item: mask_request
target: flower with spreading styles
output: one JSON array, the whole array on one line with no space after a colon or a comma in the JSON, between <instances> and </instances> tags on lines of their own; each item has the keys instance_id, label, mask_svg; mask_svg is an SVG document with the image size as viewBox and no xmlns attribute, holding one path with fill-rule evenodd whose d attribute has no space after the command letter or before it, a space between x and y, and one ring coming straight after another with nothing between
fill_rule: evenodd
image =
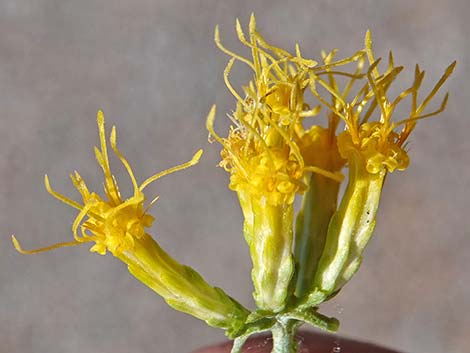
<instances>
[{"instance_id":1,"label":"flower with spreading styles","mask_svg":"<svg viewBox=\"0 0 470 353\"><path fill-rule=\"evenodd\" d=\"M456 65L455 61L449 65L440 79L425 98L419 104L418 95L425 73L416 65L413 84L391 101L387 96L387 92L402 70L403 66L395 66L393 56L390 51L388 68L382 75L377 68L381 59L375 60L372 48L372 41L370 31L367 31L365 39L365 48L370 65L366 73L367 81L359 91L352 101L348 103L342 102L340 109L334 109L346 124L346 130L338 136L339 151L344 159L361 158L368 173L377 174L384 168L389 172L406 169L409 164L409 156L405 149L405 143L416 126L417 121L437 115L445 109L448 99L447 93L439 106L436 110L426 113L424 111L442 86L452 73ZM402 101L411 95L411 108L407 117L395 122L391 120L392 116ZM374 121L369 120L379 108L378 119Z\"/></svg>"},{"instance_id":2,"label":"flower with spreading styles","mask_svg":"<svg viewBox=\"0 0 470 353\"><path fill-rule=\"evenodd\" d=\"M78 172L71 175L72 181L84 200L82 205L53 190L46 174L45 183L47 191L61 201L80 211L73 224L72 228L75 241L65 242L34 250L23 250L16 238L12 236L13 245L21 254L33 254L67 246L73 246L94 241L90 251L105 255L108 251L127 265L130 273L164 298L167 303L174 308L206 321L209 325L226 329L229 335L237 331L249 313L246 309L220 289L210 285L193 269L179 263L164 251L145 230L151 226L154 218L146 212L157 201L158 197L154 198L147 206L143 206L146 199L143 191L149 184L166 175L185 169L198 163L203 151L198 151L189 162L173 167L149 177L142 184L138 185L130 165L119 150L116 143L116 128L112 128L110 139L111 147L128 172L134 188L134 194L126 200L122 199L116 180L111 173L108 156L103 113L99 110L97 117L101 149L95 148L96 158L105 176L104 188L106 197L103 198L94 192L90 192Z\"/></svg>"},{"instance_id":3,"label":"flower with spreading styles","mask_svg":"<svg viewBox=\"0 0 470 353\"><path fill-rule=\"evenodd\" d=\"M342 180L342 174L328 171L312 164L306 165L298 143L298 136L304 132L302 123L305 118L317 116L320 106L311 107L304 102L304 92L310 83L310 72L315 72L319 75L324 74L326 69L347 63L355 58L358 54L350 58L318 66L316 61L303 57L297 43L295 55L269 44L256 30L255 16L251 15L249 27L249 41L246 37L238 20L236 22L236 30L240 42L251 49L252 59L250 60L225 48L221 43L218 26L215 31L215 41L218 47L231 58L224 72L225 84L237 100L236 110L230 117L235 125L231 127L227 138L221 138L215 132L213 126L215 115L214 107L207 120L207 127L211 135L223 145L221 166L231 174L230 189L237 191L245 191L254 196L265 197L269 204L274 205L293 202L296 193L302 193L307 189L303 179L305 173L312 172L321 174L338 181ZM229 75L233 65L236 60L246 64L254 72L254 78L248 85L243 87L245 99L234 89L229 80Z\"/></svg>"},{"instance_id":4,"label":"flower with spreading styles","mask_svg":"<svg viewBox=\"0 0 470 353\"><path fill-rule=\"evenodd\" d=\"M294 265L291 252L293 237L292 229L293 217L293 203L295 195L306 191L306 186L303 180L305 165L298 146L294 139L296 126L300 125L302 117L317 114L316 109L311 110L303 103L303 92L307 86L306 75L308 67L314 67L317 63L302 59L299 49L297 58L283 50L270 45L256 32L255 17L251 16L249 27L249 40L247 40L237 19L236 26L238 37L241 43L251 49L252 60L247 59L226 49L221 43L218 26L215 31L215 42L220 49L231 57L224 72L225 84L237 100L236 109L231 117L233 124L226 138L221 137L214 131L215 105L210 111L206 125L211 137L218 141L223 147L221 154L222 158L220 166L230 173L230 188L237 192L244 217L244 236L250 248L250 253L253 263L252 277L255 289L254 297L259 309L271 312L278 312L283 309L288 293L288 286L294 270ZM229 74L236 60L243 62L253 70L254 78L247 86L243 87L246 98L242 98L230 83Z\"/></svg>"},{"instance_id":5,"label":"flower with spreading styles","mask_svg":"<svg viewBox=\"0 0 470 353\"><path fill-rule=\"evenodd\" d=\"M366 32L364 48L344 59L335 60L337 50L321 53L321 62L305 58L296 44L294 54L270 44L257 32L255 17L251 15L247 37L237 19L236 30L239 41L252 52L249 59L233 52L221 44L218 26L215 30L215 44L231 58L223 74L226 86L236 99L236 107L229 117L233 121L225 138L220 136L214 130L216 107L212 107L206 121L210 141L215 140L222 145L220 166L230 174L229 188L237 193L244 218L243 232L250 251L256 310L250 312L220 289L210 285L194 270L170 257L147 232L155 219L147 212L158 198L154 199L146 206L145 187L163 176L191 166L198 162L203 151L198 151L190 161L154 175L139 185L129 164L117 147L114 126L109 139L113 150L128 172L134 189L133 195L127 199L122 198L115 178L111 173L108 156L103 113L97 113L101 148L95 148L96 158L104 174L105 197L90 191L77 171L70 178L84 200L82 205L54 191L45 176L46 189L55 197L80 211L72 225L74 240L30 251L22 249L14 236L13 244L22 254L32 254L66 246L94 243L90 250L102 255L109 252L126 264L130 273L157 293L172 307L206 321L209 325L226 329L228 337L235 338L232 353L240 353L247 338L254 333L271 330L273 334L273 352L293 352L299 349L294 337L297 329L304 322L329 331L337 331L339 321L318 313L320 304L334 297L353 276L361 264L363 252L375 228L377 212L385 179L388 173L406 169L410 163L405 143L419 121L444 111L448 98L446 94L439 108L428 113L426 109L455 68L455 62L448 67L441 78L424 99L417 99L425 73L417 65L412 86L390 99L390 88L403 68L395 65L392 52L385 72L379 72L380 59L374 57L370 32ZM253 77L240 94L231 84L229 76L235 62L242 62L253 71ZM327 126L306 123L309 118L316 118L321 108L326 108ZM400 119L392 120L392 116L402 112L398 107L409 97L411 109ZM303 197L297 216L294 235L294 200L299 194ZM339 199L343 168L348 172L347 186ZM344 70L343 66L351 64L353 70ZM344 131L337 133L339 126L344 126Z\"/></svg>"},{"instance_id":6,"label":"flower with spreading styles","mask_svg":"<svg viewBox=\"0 0 470 353\"><path fill-rule=\"evenodd\" d=\"M315 268L315 274L310 285L309 296L304 297L302 305L313 306L325 300L343 287L358 269L362 260L362 254L375 228L377 211L386 174L398 170L404 170L410 165L405 143L419 121L440 114L445 108L448 98L447 93L437 110L425 113L425 109L445 82L453 72L456 62L449 65L442 76L424 99L419 104L417 96L425 74L417 64L412 85L392 99L388 98L388 91L404 67L395 66L393 56L390 51L388 66L384 73L380 73L378 66L381 60L373 57L371 34L368 30L365 37L365 52L369 65L366 71L362 72L365 65L361 59L358 63L357 70L345 89L341 91L335 78L332 74L329 82L322 81L322 85L333 99L332 103L328 103L317 91L315 85L311 85L311 91L330 111L333 116L344 121L345 129L337 138L338 153L347 163L349 171L348 184L338 208L330 218L321 256ZM406 97L411 97L411 108L406 117L394 122L391 117ZM354 80L362 84L353 96L349 98Z\"/></svg>"},{"instance_id":7,"label":"flower with spreading styles","mask_svg":"<svg viewBox=\"0 0 470 353\"><path fill-rule=\"evenodd\" d=\"M150 227L155 218L147 213L148 209L157 201L158 197L152 200L148 206L144 206L145 198L143 191L147 186L161 177L197 164L202 154L200 149L189 162L171 168L150 177L139 186L129 164L117 147L115 126L112 128L110 139L111 147L126 169L131 179L134 190L133 195L126 200L122 199L116 179L111 173L108 156L103 113L99 110L97 117L101 149L95 148L95 156L105 176L104 187L106 199L94 192L90 192L85 182L77 171L70 175L73 183L83 198L83 206L52 189L47 174L45 178L45 185L48 192L56 198L80 211L73 223L72 229L75 241L65 242L31 251L23 250L13 235L13 241L16 248L21 253L28 254L41 252L65 246L73 246L88 242L96 243L89 250L105 256L107 250L117 256L128 251L132 251L136 240L143 238L146 233L145 229Z\"/></svg>"},{"instance_id":8,"label":"flower with spreading styles","mask_svg":"<svg viewBox=\"0 0 470 353\"><path fill-rule=\"evenodd\" d=\"M222 45L217 26L215 32L215 42L220 49L231 57L224 72L225 83L237 102L235 111L230 117L233 123L226 138L220 137L214 130L215 106L210 110L206 125L211 137L218 141L222 146L220 166L230 173L230 188L237 192L244 217L244 236L250 248L253 265L252 275L255 288L254 296L259 308L276 313L284 308L289 285L294 269L292 253L293 233L293 203L296 195L304 193L308 188L306 176L314 173L333 180L336 185L343 179L340 168L330 171L327 167L315 165L315 160L310 158L305 159L304 155L322 154L321 148L313 151L307 147L321 147L316 141L310 144L304 136L320 135L318 130L304 131L303 119L318 115L319 105L312 108L304 101L305 90L310 86L313 72L318 76L325 74L332 68L353 61L364 53L356 53L353 57L319 66L317 62L303 57L298 44L295 48L295 54L269 44L257 31L255 17L250 18L248 39L237 19L236 30L240 42L251 50L251 60L229 50ZM244 63L253 71L254 77L243 89L244 99L230 83L229 75L236 60Z\"/></svg>"}]
</instances>

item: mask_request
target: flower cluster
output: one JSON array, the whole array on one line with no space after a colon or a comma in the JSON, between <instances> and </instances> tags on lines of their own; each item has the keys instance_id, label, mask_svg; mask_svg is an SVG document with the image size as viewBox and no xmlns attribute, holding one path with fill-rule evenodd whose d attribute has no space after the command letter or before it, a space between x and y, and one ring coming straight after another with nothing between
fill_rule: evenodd
<instances>
[{"instance_id":1,"label":"flower cluster","mask_svg":"<svg viewBox=\"0 0 470 353\"><path fill-rule=\"evenodd\" d=\"M253 260L254 295L260 309L277 312L284 310L288 302L290 283L293 277L297 281L294 293L303 307L317 305L343 286L359 267L363 250L374 229L376 213L385 176L389 172L406 169L410 163L405 143L419 120L433 116L443 111L447 102L447 94L437 110L425 112L426 108L452 72L456 62L451 64L429 94L418 103L418 93L425 74L417 65L411 86L392 99L388 92L404 67L395 65L392 52L387 66L382 74L379 69L381 59L375 59L370 32L366 33L364 47L351 56L339 60L335 58L337 51L322 52L321 60L305 58L296 44L294 54L270 44L257 32L253 15L250 20L248 39L237 20L236 29L240 42L251 50L250 59L231 51L221 44L218 27L214 39L218 47L231 58L224 73L225 83L236 99L236 108L230 116L233 123L226 137L222 137L214 132L215 106L210 113L206 124L210 135L222 145L220 166L230 173L229 187L237 192L245 219L244 231ZM242 95L230 83L229 74L236 61L246 64L253 72L253 79L244 86ZM409 96L411 101L409 114L397 121L391 120L398 107ZM303 195L302 206L298 214L294 238L292 205L297 195ZM343 179L342 172L346 166L349 171L345 194L338 205L339 188ZM328 120L327 128L318 123L307 124L307 120L315 122L321 109L325 109ZM339 126L344 126L343 132L337 132Z\"/></svg>"},{"instance_id":2,"label":"flower cluster","mask_svg":"<svg viewBox=\"0 0 470 353\"><path fill-rule=\"evenodd\" d=\"M116 146L116 131L113 126L109 140L112 149L127 170L133 186L133 194L127 199L122 198L116 180L110 171L103 113L98 113L100 148L95 148L96 158L104 174L104 196L91 192L78 172L71 175L72 181L82 197L82 205L51 189L47 175L45 181L46 188L54 197L80 211L72 225L74 240L35 250L23 250L16 239L12 238L14 246L20 253L31 254L84 243L94 243L90 250L104 256L108 251L126 264L130 273L157 293L172 307L206 321L210 325L226 329L229 337L236 338L232 352L239 353L247 337L256 332L272 330L274 339L274 352L294 352L297 348L294 338L297 327L304 322L333 332L338 328L338 320L318 314L318 306L336 295L358 270L362 260L362 255L375 228L377 212L386 175L396 170L405 170L410 162L405 143L420 120L434 116L444 111L448 98L446 94L438 109L427 111L428 107L455 67L454 61L428 94L421 98L419 94L425 73L416 65L413 83L408 88L392 98L389 92L404 67L395 65L391 52L385 70L381 73L380 60L374 57L370 32L366 33L364 47L352 55L336 60L337 51L323 52L319 61L303 57L298 43L292 53L270 44L257 32L255 18L252 14L247 36L238 20L235 25L238 39L252 54L248 58L226 48L221 42L218 26L215 31L215 43L230 59L224 72L226 86L236 99L235 107L229 117L233 123L225 136L217 134L214 127L216 108L212 107L206 121L210 141L216 140L222 145L220 166L230 174L229 188L237 193L244 219L243 231L253 264L252 273L256 310L250 312L220 289L209 284L195 270L178 262L165 252L147 232L154 219L148 212L158 197L147 204L144 189L156 179L197 164L203 151L198 151L190 161L151 176L139 185L128 162ZM252 79L238 91L231 83L229 77L235 62L244 63L253 73ZM410 110L399 119L392 119L392 115L402 114L404 100L409 100ZM303 200L294 223L294 201L298 195ZM322 125L319 117L321 110L326 110L327 123ZM340 198L340 186L344 179L343 172L347 175L347 184Z\"/></svg>"}]
</instances>

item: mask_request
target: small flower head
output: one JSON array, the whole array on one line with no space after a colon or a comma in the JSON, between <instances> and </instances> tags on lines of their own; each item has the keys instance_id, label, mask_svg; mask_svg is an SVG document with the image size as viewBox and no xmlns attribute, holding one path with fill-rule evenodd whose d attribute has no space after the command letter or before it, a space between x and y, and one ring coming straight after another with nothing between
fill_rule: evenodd
<instances>
[{"instance_id":1,"label":"small flower head","mask_svg":"<svg viewBox=\"0 0 470 353\"><path fill-rule=\"evenodd\" d=\"M197 163L203 151L198 151L191 161L156 174L147 179L139 187L129 164L117 147L116 140L116 130L113 126L109 140L113 150L128 172L134 188L134 194L126 200L122 199L116 180L111 173L108 156L103 113L99 111L97 117L100 141L100 149L95 146L95 153L97 161L104 173L104 188L105 196L103 197L94 192L90 192L84 181L77 171L71 174L72 181L82 197L83 205L58 193L51 188L47 174L45 178L45 185L48 192L61 201L79 210L78 214L72 226L75 241L62 243L31 251L26 251L21 248L17 240L13 236L13 243L19 252L27 254L45 251L60 247L78 245L82 243L91 242L95 243L89 251L105 255L108 250L117 257L122 253L133 250L135 242L145 236L147 228L151 226L154 218L147 213L148 208L158 199L156 198L145 207L146 198L143 191L149 184L163 176L191 166Z\"/></svg>"},{"instance_id":2,"label":"small flower head","mask_svg":"<svg viewBox=\"0 0 470 353\"><path fill-rule=\"evenodd\" d=\"M254 15L250 20L248 41L238 21L236 23L237 34L241 43L251 49L252 60L245 58L226 49L221 43L218 28L215 33L215 41L221 50L231 57L224 73L226 85L237 100L237 107L231 118L234 124L229 131L228 137L222 138L215 133L213 126L215 115L215 107L211 110L206 124L211 136L223 145L221 166L231 174L230 189L237 191L245 191L256 197L264 197L270 205L291 204L296 194L305 191L304 175L306 171L314 171L335 179L342 179L339 175L311 166L306 167L298 143L298 133L303 130L302 125L303 119L318 114L318 106L312 109L303 101L304 92L309 84L309 72L318 65L315 61L303 58L297 44L295 55L269 44L257 33ZM243 62L253 70L255 76L244 89L245 99L234 89L229 80L229 74L236 60Z\"/></svg>"},{"instance_id":3,"label":"small flower head","mask_svg":"<svg viewBox=\"0 0 470 353\"><path fill-rule=\"evenodd\" d=\"M377 68L381 59L375 60L373 54L370 32L367 32L365 40L365 49L370 65L365 76L367 80L351 102L346 102L346 95L337 91L335 83L327 88L336 98L336 104L330 107L333 113L344 120L347 129L338 136L338 143L339 151L342 157L349 160L353 158L362 160L368 172L374 174L378 173L384 169L389 172L406 169L409 164L409 158L404 145L407 139L415 127L418 120L424 119L438 114L444 110L449 96L446 94L439 108L426 114L424 110L452 72L456 63L454 62L447 68L444 74L431 91L422 101L418 104L418 93L425 73L416 65L414 83L392 100L389 99L387 92L402 70L402 66L395 66L391 52L389 58L389 64L387 69L382 75ZM392 121L392 117L397 107L405 98L411 96L411 109L406 117L398 121ZM358 63L358 73L362 70L363 62ZM377 120L370 120L378 110L378 116Z\"/></svg>"}]
</instances>

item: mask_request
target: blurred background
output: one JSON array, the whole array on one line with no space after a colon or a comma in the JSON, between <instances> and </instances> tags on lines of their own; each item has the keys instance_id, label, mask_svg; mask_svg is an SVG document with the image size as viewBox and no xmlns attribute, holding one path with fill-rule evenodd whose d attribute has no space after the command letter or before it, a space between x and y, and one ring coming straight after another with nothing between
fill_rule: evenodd
<instances>
[{"instance_id":1,"label":"blurred background","mask_svg":"<svg viewBox=\"0 0 470 353\"><path fill-rule=\"evenodd\" d=\"M235 195L227 188L228 176L218 165L220 146L208 144L204 122L211 105L218 104L217 130L224 131L228 125L224 114L232 110L235 102L224 86L222 73L228 58L213 45L213 28L218 22L225 45L240 50L233 27L236 16L247 26L250 13L256 12L259 30L271 43L290 49L299 41L305 56L319 57L320 49L340 48L345 56L361 48L366 28L372 29L377 56L386 56L392 47L398 64L405 65L404 85L411 83L415 62L427 71L424 90L436 81L450 62L458 60L457 70L442 91L452 92L446 112L418 126L410 142L411 165L406 172L396 172L387 178L375 236L366 252L364 263L354 280L323 311L341 319L340 334L393 347L408 352L466 352L470 343L470 216L470 119L468 115L470 48L469 1L420 1L337 0L297 1L147 0L120 1L112 0L0 0L0 353L79 352L122 353L186 352L225 338L222 333L189 316L170 309L159 297L127 273L125 266L110 255L104 257L89 253L86 245L33 256L21 256L11 247L10 236L13 232L27 249L72 239L71 224L77 212L52 198L43 187L43 176L47 172L55 190L79 199L68 176L76 168L94 190L101 190L102 175L94 159L93 146L98 143L95 113L103 108L109 128L116 123L120 147L132 165L140 181L155 172L188 160L201 146L206 151L200 165L157 182L148 191L162 196L152 212L157 218L151 233L172 256L200 271L209 282L221 287L248 307L252 307L249 254L242 236L242 217ZM113 158L114 172L125 195L130 191L130 183L121 165ZM244 81L250 77L243 66L233 72Z\"/></svg>"}]
</instances>

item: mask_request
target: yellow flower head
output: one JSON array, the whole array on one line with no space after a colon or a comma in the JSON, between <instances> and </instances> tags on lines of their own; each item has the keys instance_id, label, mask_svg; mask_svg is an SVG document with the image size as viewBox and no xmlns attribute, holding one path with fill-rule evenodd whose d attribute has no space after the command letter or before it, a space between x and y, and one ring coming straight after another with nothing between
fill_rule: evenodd
<instances>
[{"instance_id":1,"label":"yellow flower head","mask_svg":"<svg viewBox=\"0 0 470 353\"><path fill-rule=\"evenodd\" d=\"M416 65L414 81L410 87L391 100L387 97L387 92L403 68L394 64L392 53L390 53L388 69L382 74L379 73L378 66L380 59L374 59L370 32L368 30L365 40L365 49L370 65L365 75L367 82L360 88L359 92L351 102L346 103L346 95L339 93L334 83L327 88L336 98L336 104L330 107L335 115L343 119L347 129L338 136L338 145L341 156L346 159L359 158L365 163L366 169L369 173L376 174L385 168L389 172L406 169L409 163L409 158L404 145L410 134L414 129L418 120L430 117L438 114L444 110L448 99L447 93L438 109L428 113L424 113L425 109L440 88L451 74L455 66L455 61L447 68L444 74L431 91L422 101L418 104L418 92L424 77L424 72ZM406 118L395 122L391 119L398 105L408 96L411 96L411 108ZM374 122L370 120L378 108L379 116ZM358 74L362 69L363 62L358 62Z\"/></svg>"},{"instance_id":2,"label":"yellow flower head","mask_svg":"<svg viewBox=\"0 0 470 353\"><path fill-rule=\"evenodd\" d=\"M116 256L128 251L133 251L135 241L142 238L146 233L146 228L150 227L155 218L147 213L148 208L156 201L158 197L151 201L148 206L144 206L146 199L143 191L146 186L163 176L189 167L197 163L202 153L202 149L194 155L191 161L156 174L147 179L139 187L129 164L117 147L116 142L116 130L113 126L109 140L113 150L125 167L131 179L134 189L133 195L126 200L122 199L116 180L111 173L108 156L103 113L99 110L97 117L101 147L95 147L95 153L98 163L102 169L105 177L104 186L105 196L104 198L94 192L90 192L81 176L76 172L70 176L73 183L82 196L83 205L58 193L51 188L47 174L45 178L45 185L48 192L61 201L75 208L80 211L73 224L72 228L75 241L60 243L48 247L30 251L23 250L14 236L12 238L15 247L20 253L29 254L50 250L60 247L78 245L82 243L91 242L96 243L91 247L90 251L105 255L108 250Z\"/></svg>"},{"instance_id":3,"label":"yellow flower head","mask_svg":"<svg viewBox=\"0 0 470 353\"><path fill-rule=\"evenodd\" d=\"M247 40L238 19L236 25L238 37L241 43L251 49L252 59L250 60L228 50L221 44L219 32L216 26L215 41L219 48L231 57L224 73L225 84L237 100L237 107L231 118L234 124L226 138L219 137L214 131L215 107L211 110L207 120L207 127L212 137L223 145L221 166L231 174L230 189L237 191L245 191L255 197L265 197L269 204L276 205L283 203L292 203L296 193L302 193L306 188L303 179L305 171L314 171L335 179L342 179L339 175L311 166L306 167L297 142L298 131L302 131L302 119L318 114L318 107L311 109L303 100L304 91L309 85L309 72L318 65L315 61L303 58L297 44L295 56L282 49L270 45L257 33L255 19L252 15L249 27L249 40ZM254 71L254 79L244 88L245 99L234 89L229 80L229 75L235 60L243 62Z\"/></svg>"}]
</instances>

